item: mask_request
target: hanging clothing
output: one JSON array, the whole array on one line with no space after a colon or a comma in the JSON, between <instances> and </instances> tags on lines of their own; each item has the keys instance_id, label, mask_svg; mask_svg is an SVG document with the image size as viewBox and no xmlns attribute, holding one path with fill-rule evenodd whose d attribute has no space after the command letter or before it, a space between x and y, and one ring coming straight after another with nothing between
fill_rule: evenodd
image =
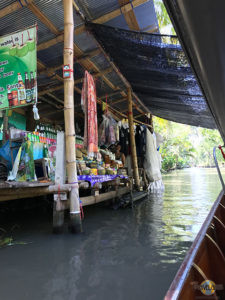
<instances>
[{"instance_id":1,"label":"hanging clothing","mask_svg":"<svg viewBox=\"0 0 225 300\"><path fill-rule=\"evenodd\" d=\"M140 157L144 156L145 155L146 145L146 128L143 126L137 125L136 128L135 139L137 152L137 156Z\"/></svg>"},{"instance_id":2,"label":"hanging clothing","mask_svg":"<svg viewBox=\"0 0 225 300\"><path fill-rule=\"evenodd\" d=\"M160 155L157 150L156 147L156 141L153 135L150 132L148 128L146 131L146 151L144 165L145 170L148 178L150 182L149 187L149 191L163 190L164 188L164 184L163 186L161 171L160 172L161 166Z\"/></svg>"},{"instance_id":3,"label":"hanging clothing","mask_svg":"<svg viewBox=\"0 0 225 300\"><path fill-rule=\"evenodd\" d=\"M90 72L85 71L85 73L82 91L81 98L81 103L85 116L84 137L84 147L86 147L88 151L88 155L93 157L98 151L98 137L97 116L96 96L96 92L95 83L93 77L88 73Z\"/></svg>"},{"instance_id":4,"label":"hanging clothing","mask_svg":"<svg viewBox=\"0 0 225 300\"><path fill-rule=\"evenodd\" d=\"M122 126L120 130L120 137L121 151L126 157L129 153L129 129Z\"/></svg>"},{"instance_id":5,"label":"hanging clothing","mask_svg":"<svg viewBox=\"0 0 225 300\"><path fill-rule=\"evenodd\" d=\"M99 127L99 142L100 146L105 145L105 146L109 146L115 144L117 140L117 132L116 132L118 125L117 127L117 123L109 113L107 113L103 115L103 120Z\"/></svg>"}]
</instances>

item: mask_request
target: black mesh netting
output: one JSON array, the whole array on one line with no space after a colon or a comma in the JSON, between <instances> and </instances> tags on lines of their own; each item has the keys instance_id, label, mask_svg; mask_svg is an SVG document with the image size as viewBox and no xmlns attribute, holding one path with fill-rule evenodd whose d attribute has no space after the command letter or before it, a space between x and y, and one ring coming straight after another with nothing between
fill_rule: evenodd
<instances>
[{"instance_id":1,"label":"black mesh netting","mask_svg":"<svg viewBox=\"0 0 225 300\"><path fill-rule=\"evenodd\" d=\"M87 27L94 35L101 45L119 68L122 73L131 84L134 91L154 115L174 121L182 123L210 128L216 128L214 120L209 110L193 73L180 46L176 37L134 32L97 24L88 23Z\"/></svg>"}]
</instances>

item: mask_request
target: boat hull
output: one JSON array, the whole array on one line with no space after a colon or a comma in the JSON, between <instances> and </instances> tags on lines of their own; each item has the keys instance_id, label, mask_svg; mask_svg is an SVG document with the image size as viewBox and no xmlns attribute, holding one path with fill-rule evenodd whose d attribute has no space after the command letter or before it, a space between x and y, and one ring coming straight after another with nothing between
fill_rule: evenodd
<instances>
[{"instance_id":1,"label":"boat hull","mask_svg":"<svg viewBox=\"0 0 225 300\"><path fill-rule=\"evenodd\" d=\"M223 192L221 192L214 204L194 241L174 279L165 297L165 300L175 300L217 299L225 299L225 197ZM213 282L208 288L208 290L203 289L204 285L203 282L209 280ZM216 286L212 286L214 282Z\"/></svg>"}]
</instances>

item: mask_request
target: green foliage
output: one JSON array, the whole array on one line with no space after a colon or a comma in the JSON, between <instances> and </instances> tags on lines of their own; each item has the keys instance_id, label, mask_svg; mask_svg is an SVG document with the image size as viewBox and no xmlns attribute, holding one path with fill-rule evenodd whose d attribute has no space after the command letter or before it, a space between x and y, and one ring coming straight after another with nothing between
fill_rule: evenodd
<instances>
[{"instance_id":1,"label":"green foliage","mask_svg":"<svg viewBox=\"0 0 225 300\"><path fill-rule=\"evenodd\" d=\"M163 161L162 162L162 171L168 171L174 169L179 169L187 167L200 166L209 167L214 166L213 153L213 147L222 144L222 140L218 131L216 130L205 129L203 128L180 124L173 122L168 121L154 116L154 125L155 131L162 135L164 139L164 142L160 149ZM223 163L223 158L219 151L218 151L217 155L219 163Z\"/></svg>"},{"instance_id":2,"label":"green foliage","mask_svg":"<svg viewBox=\"0 0 225 300\"><path fill-rule=\"evenodd\" d=\"M176 34L172 24L165 7L162 0L154 0L154 3L157 16L159 26L161 34L167 34L174 35Z\"/></svg>"},{"instance_id":3,"label":"green foliage","mask_svg":"<svg viewBox=\"0 0 225 300\"><path fill-rule=\"evenodd\" d=\"M162 157L162 170L166 171L177 168L182 168L194 166L206 166L204 167L214 166L213 153L213 147L223 144L222 140L218 131L185 125L172 122L155 117L154 122L155 131L162 135L164 138L164 142L160 150ZM162 0L154 0L154 3L158 21L160 32L162 34L176 34L172 24ZM217 157L219 163L223 163L223 159L221 154L218 149ZM167 42L166 38L163 42L168 43L177 43L170 38Z\"/></svg>"}]
</instances>

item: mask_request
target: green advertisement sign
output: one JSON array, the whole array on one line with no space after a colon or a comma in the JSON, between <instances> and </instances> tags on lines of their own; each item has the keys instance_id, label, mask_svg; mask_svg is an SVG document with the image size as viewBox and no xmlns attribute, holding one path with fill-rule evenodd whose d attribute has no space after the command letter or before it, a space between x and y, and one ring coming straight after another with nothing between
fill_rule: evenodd
<instances>
[{"instance_id":1,"label":"green advertisement sign","mask_svg":"<svg viewBox=\"0 0 225 300\"><path fill-rule=\"evenodd\" d=\"M0 38L0 110L3 109L13 108L31 104L37 102L37 50L36 46L37 36L37 28L35 26Z\"/></svg>"}]
</instances>

